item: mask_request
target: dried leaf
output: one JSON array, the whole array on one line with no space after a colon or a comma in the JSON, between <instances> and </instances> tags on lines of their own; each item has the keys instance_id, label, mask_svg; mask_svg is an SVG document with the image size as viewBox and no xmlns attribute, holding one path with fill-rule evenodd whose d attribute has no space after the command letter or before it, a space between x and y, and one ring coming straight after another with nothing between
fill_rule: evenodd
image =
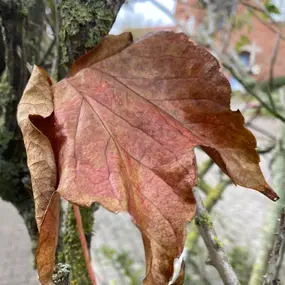
<instances>
[{"instance_id":1,"label":"dried leaf","mask_svg":"<svg viewBox=\"0 0 285 285\"><path fill-rule=\"evenodd\" d=\"M112 212L128 211L142 233L145 248L147 268L145 285L163 285L168 283L172 276L174 259L181 254L185 238L185 224L193 218L195 211L195 204L191 188L196 185L197 177L196 164L193 148L198 145L203 146L207 152L220 167L237 184L255 189L274 199L278 197L266 183L259 167L259 158L255 150L256 146L255 138L244 126L244 120L239 111L233 112L229 109L230 97L230 85L219 71L219 65L216 59L205 50L191 43L186 35L169 32L150 34L128 47L129 41L122 40L122 44L118 43L118 53L114 54L116 49L101 58L99 54L103 49L95 50L81 61L75 63L75 68L70 77L57 83L53 88L54 118L54 138L54 151L57 158L59 184L57 192L73 203L88 206L97 201ZM183 271L177 282L182 283ZM109 39L104 44L107 48Z\"/></svg>"},{"instance_id":2,"label":"dried leaf","mask_svg":"<svg viewBox=\"0 0 285 285\"><path fill-rule=\"evenodd\" d=\"M116 36L112 35L108 35L104 38L102 40L97 46L86 54L78 58L73 64L69 72L69 76L73 76L79 71L84 68L86 68L115 54L120 52L132 43L132 34L128 32Z\"/></svg>"},{"instance_id":3,"label":"dried leaf","mask_svg":"<svg viewBox=\"0 0 285 285\"><path fill-rule=\"evenodd\" d=\"M59 204L59 195L55 192L57 181L57 172L53 149L51 145L50 140L47 136L48 129L52 128L51 119L50 119L53 112L53 107L51 85L51 81L46 73L38 67L35 67L18 107L17 119L22 131L27 153L27 163L30 171L35 203L36 220L39 232L39 243L37 249L37 256L36 258L40 281L44 284L50 282L51 278L51 274L54 268L55 252L58 234ZM41 119L40 129L33 124L32 120L38 123ZM40 118L47 118L46 122ZM43 135L42 129L45 133Z\"/></svg>"}]
</instances>

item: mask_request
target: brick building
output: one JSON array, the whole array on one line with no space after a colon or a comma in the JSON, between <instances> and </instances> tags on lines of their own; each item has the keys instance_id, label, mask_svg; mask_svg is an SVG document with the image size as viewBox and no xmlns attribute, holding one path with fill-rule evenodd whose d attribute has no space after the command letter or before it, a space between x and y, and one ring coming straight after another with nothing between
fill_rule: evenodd
<instances>
[{"instance_id":1,"label":"brick building","mask_svg":"<svg viewBox=\"0 0 285 285\"><path fill-rule=\"evenodd\" d=\"M245 22L243 26L239 29L232 31L227 39L223 39L224 30L221 26L221 32L218 33L215 40L218 44L224 41L229 41L228 48L236 48L242 38L250 41L240 47L239 52L242 63L247 66L252 75L254 75L259 81L266 81L270 76L270 65L277 36L275 31L279 30L283 38L280 38L278 52L276 56L276 61L274 67L274 77L285 77L285 0L271 0L279 10L280 14L272 14L272 18L278 22L275 24L265 19L259 14L259 19L250 15L248 7L240 4L239 5L236 12L237 18L240 23ZM197 31L200 24L205 20L206 13L205 9L202 9L197 0L178 0L177 3L175 18L186 27L190 35L194 35ZM229 17L230 11L226 9L230 6L228 5L221 14L222 16L226 13ZM219 20L221 25L226 18L221 16ZM224 4L232 1L223 1ZM247 0L248 5L252 3ZM257 5L254 1L252 5Z\"/></svg>"}]
</instances>

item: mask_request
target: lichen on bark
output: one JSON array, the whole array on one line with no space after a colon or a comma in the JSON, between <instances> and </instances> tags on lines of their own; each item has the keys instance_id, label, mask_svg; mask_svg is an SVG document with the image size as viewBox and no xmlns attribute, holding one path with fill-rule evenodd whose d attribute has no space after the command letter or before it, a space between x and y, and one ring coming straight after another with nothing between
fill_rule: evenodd
<instances>
[{"instance_id":1,"label":"lichen on bark","mask_svg":"<svg viewBox=\"0 0 285 285\"><path fill-rule=\"evenodd\" d=\"M118 7L118 3L111 3L117 1L95 0L97 1L75 0L64 0L59 4L61 23L60 35L61 57L61 64L68 68L75 59L84 54L91 48L97 45L102 38L109 32L115 19Z\"/></svg>"},{"instance_id":2,"label":"lichen on bark","mask_svg":"<svg viewBox=\"0 0 285 285\"><path fill-rule=\"evenodd\" d=\"M73 210L73 206L69 203L66 215L64 225L64 229L62 245L61 251L58 256L58 261L70 265L70 279L71 285L91 285L91 282L88 276L88 273L79 237L76 221ZM89 247L91 243L92 232L94 221L94 211L98 209L98 205L94 204L91 208L80 208L85 236Z\"/></svg>"}]
</instances>

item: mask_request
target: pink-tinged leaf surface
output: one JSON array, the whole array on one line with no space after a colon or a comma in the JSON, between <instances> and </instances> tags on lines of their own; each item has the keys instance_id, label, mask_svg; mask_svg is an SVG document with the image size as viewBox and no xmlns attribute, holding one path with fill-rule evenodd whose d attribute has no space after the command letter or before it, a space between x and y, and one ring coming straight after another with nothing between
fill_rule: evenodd
<instances>
[{"instance_id":1,"label":"pink-tinged leaf surface","mask_svg":"<svg viewBox=\"0 0 285 285\"><path fill-rule=\"evenodd\" d=\"M128 37L118 36L123 40L120 44L113 38L104 42L104 46L116 42L107 54L101 57L102 48L95 49L74 64L69 77L53 85L54 124L50 125L53 132L52 140L58 167L58 193L73 203L88 206L97 201L112 212L128 211L142 233L145 249L147 269L144 285L166 285L173 275L173 260L181 254L185 238L185 224L193 218L195 211L195 204L191 189L197 182L196 163L193 148L200 145L235 183L259 191L274 200L278 197L266 183L259 167L259 158L255 150L256 146L255 138L244 126L244 120L239 111L234 112L230 111L230 90L229 83L219 71L219 65L216 59L205 50L191 43L186 35L169 32L162 32L148 35L130 46ZM176 283L183 284L183 270Z\"/></svg>"},{"instance_id":2,"label":"pink-tinged leaf surface","mask_svg":"<svg viewBox=\"0 0 285 285\"><path fill-rule=\"evenodd\" d=\"M244 127L244 120L240 112L232 112L229 107L230 97L229 83L219 71L219 64L207 51L191 43L185 35L168 32L162 32L145 37L117 54L83 69L74 76L59 82L54 89L54 98L57 135L61 141L59 159L59 180L58 192L68 200L83 205L90 205L96 200L113 212L128 211L143 234L146 252L147 268L146 284L167 284L173 273L173 260L181 253L185 236L185 223L191 220L195 211L195 207L191 189L196 183L196 167L193 146L202 145L216 150L218 158L212 157L221 165L225 165L225 169L235 183L266 193L268 187L259 168L259 158L255 151L256 143L254 136Z\"/></svg>"},{"instance_id":3,"label":"pink-tinged leaf surface","mask_svg":"<svg viewBox=\"0 0 285 285\"><path fill-rule=\"evenodd\" d=\"M53 112L53 107L51 85L51 81L41 68L35 67L18 107L17 119L22 131L27 153L27 163L31 174L31 178L35 203L35 208L37 224L39 232L39 241L37 249L36 259L40 281L44 284L48 284L51 280L51 275L53 271L55 259L55 251L57 243L60 205L59 194L55 192L57 180L57 172L54 154L49 138L38 128L33 124L33 120L38 120L38 118L47 118L47 121L41 120L41 129L48 133L47 129L52 128L50 117Z\"/></svg>"}]
</instances>

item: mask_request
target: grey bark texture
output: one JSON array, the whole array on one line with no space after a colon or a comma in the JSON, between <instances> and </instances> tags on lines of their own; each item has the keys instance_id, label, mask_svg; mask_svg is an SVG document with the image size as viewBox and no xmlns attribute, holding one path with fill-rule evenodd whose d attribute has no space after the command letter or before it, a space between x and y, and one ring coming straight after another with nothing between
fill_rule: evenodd
<instances>
[{"instance_id":1,"label":"grey bark texture","mask_svg":"<svg viewBox=\"0 0 285 285\"><path fill-rule=\"evenodd\" d=\"M273 248L271 253L270 256L268 264L267 272L264 277L264 280L263 285L274 285L278 284L279 281L280 283L279 276L279 271L281 267L285 248L285 209L284 207L281 211L280 216L278 220L278 224L279 224Z\"/></svg>"},{"instance_id":2,"label":"grey bark texture","mask_svg":"<svg viewBox=\"0 0 285 285\"><path fill-rule=\"evenodd\" d=\"M222 280L225 285L240 285L239 281L234 270L229 262L222 245L218 238L215 230L209 216L207 211L204 206L201 198L199 193L197 189L193 189L193 193L196 201L196 224L200 232L202 238L208 250L209 254L210 261L208 263L216 268Z\"/></svg>"}]
</instances>

